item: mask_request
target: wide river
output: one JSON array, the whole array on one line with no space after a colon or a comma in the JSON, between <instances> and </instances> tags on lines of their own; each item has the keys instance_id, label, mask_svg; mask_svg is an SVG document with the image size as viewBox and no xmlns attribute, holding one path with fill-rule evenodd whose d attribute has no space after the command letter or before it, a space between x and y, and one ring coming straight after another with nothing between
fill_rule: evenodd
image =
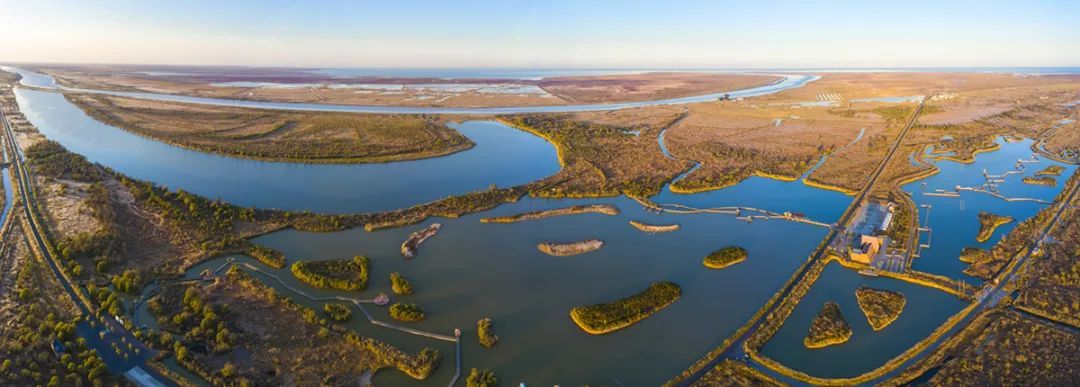
<instances>
[{"instance_id":1,"label":"wide river","mask_svg":"<svg viewBox=\"0 0 1080 387\"><path fill-rule=\"evenodd\" d=\"M745 222L724 214L653 214L627 198L550 200L529 198L482 213L454 219L436 219L411 227L371 232L355 229L327 234L287 230L255 238L255 242L284 252L289 261L337 259L362 254L372 259L369 289L351 293L312 289L295 281L287 270L274 270L255 264L296 287L317 295L348 295L367 299L381 292L390 293L389 272L399 272L412 281L417 294L396 299L423 305L429 319L409 326L447 334L460 327L463 332L463 368L492 368L505 383L658 385L683 370L735 331L783 284L827 233L823 227L777 220ZM247 206L328 212L356 212L398 208L487 187L521 184L555 173L559 168L553 146L527 133L490 121L469 121L453 126L478 144L474 149L437 159L370 165L314 165L252 161L202 153L160 143L93 120L57 93L19 88L15 94L28 119L45 135L87 158L133 177ZM878 365L890 354L922 336L935 320L941 321L957 306L953 301L889 279L872 279L873 283L909 292L910 310L888 330L889 336L912 338L887 342L888 350L849 366L848 361L869 349L854 338L850 348L829 356L828 366L813 368L813 357L796 347L775 343L801 342L799 322L787 325L765 349L765 353L817 375L843 375ZM850 202L851 197L801 184L753 177L733 187L694 195L678 195L666 190L653 200L702 207L741 205L776 211L802 212L815 221L834 222ZM682 286L682 299L635 326L608 335L590 336L574 326L567 314L572 307L618 299L660 280L670 280ZM425 382L415 382L395 370L380 372L375 379L379 384L444 385L454 372L453 345L368 324L357 312L349 327L412 352L429 345L443 351L443 365ZM622 210L618 216L590 214L511 224L482 224L478 218L587 203L610 203ZM601 250L576 257L551 257L536 251L537 242L571 241L597 237L606 243ZM710 251L733 244L749 250L749 260L724 270L707 270L700 262ZM821 280L835 282L838 290L822 292L816 285L807 305L852 292L861 277L845 270L829 269ZM417 259L402 260L398 248L408 234L435 221L444 224L441 232L422 246ZM474 336L477 319L491 316L502 342L492 350L479 347ZM651 236L629 226L630 219L657 224L681 224L681 230ZM188 276L223 263L224 256L188 269ZM849 300L842 303L850 322L862 317ZM385 309L370 307L377 319L390 320ZM321 304L293 296L296 301L321 310ZM292 291L267 280L285 296ZM807 312L797 310L793 317L802 322ZM933 317L923 323L923 312Z\"/></svg>"},{"instance_id":2,"label":"wide river","mask_svg":"<svg viewBox=\"0 0 1080 387\"><path fill-rule=\"evenodd\" d=\"M60 85L50 76L15 67L1 66L6 71L19 73L23 77L21 81L23 85L43 88L131 97L153 100L193 103L224 106L285 110L367 113L434 114L502 114L525 113L574 112L615 110L648 106L680 104L713 101L726 95L732 98L749 97L774 93L791 88L800 87L821 77L808 74L770 74L781 78L777 81L770 84L752 88L669 99L616 103L538 106L477 108L415 107L357 105L346 105L252 101L143 92L125 92L68 88Z\"/></svg>"}]
</instances>

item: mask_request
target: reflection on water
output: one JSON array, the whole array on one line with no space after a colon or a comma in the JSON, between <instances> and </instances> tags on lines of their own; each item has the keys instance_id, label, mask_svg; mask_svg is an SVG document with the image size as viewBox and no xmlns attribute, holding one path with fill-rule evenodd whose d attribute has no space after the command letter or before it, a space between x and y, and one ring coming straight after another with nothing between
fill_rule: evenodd
<instances>
[{"instance_id":1,"label":"reflection on water","mask_svg":"<svg viewBox=\"0 0 1080 387\"><path fill-rule=\"evenodd\" d=\"M526 198L521 201L457 219L433 220L443 224L440 233L425 243L416 258L405 262L400 255L400 245L409 232L425 227L432 222L406 228L369 232L357 229L331 233L313 233L288 230L260 237L253 241L284 252L290 261L334 259L363 254L371 258L370 286L365 292L351 293L365 299L381 292L390 293L389 272L399 272L411 281L417 292L411 296L391 296L400 301L420 303L430 318L410 326L445 334L462 328L465 372L471 367L492 368L504 381L546 385L612 384L657 385L676 374L726 338L781 286L826 233L823 228L779 220L746 223L728 215L705 214L683 215L650 213L628 198L553 200ZM681 300L631 328L601 336L590 336L574 326L568 315L570 308L619 298L636 292L659 280L671 280L683 288ZM413 352L430 345L441 349L446 357L438 371L427 382L414 382L395 370L382 372L374 379L381 384L443 385L453 374L453 346L374 326L358 315L349 326L364 335L371 335ZM595 214L567 216L510 224L482 224L478 218L589 203L611 203L622 211L617 217ZM536 244L546 241L569 241L595 237L606 242L601 250L573 257L551 257L537 251ZM724 270L708 270L700 263L709 252L727 245L739 245L749 250L749 260ZM771 181L773 191L786 185L788 192L819 191L836 197L822 203L821 216L835 220L851 198L841 194L812 189L801 184ZM475 323L483 317L492 317L501 342L493 350L480 347L476 340ZM630 219L657 224L681 224L679 231L650 235L629 226ZM192 277L206 268L216 268L223 262L220 258L189 269ZM308 290L285 269L273 271L292 285ZM783 204L765 198L755 204L765 207L779 207ZM377 319L391 321L384 309L371 308ZM718 196L711 204L718 206L733 204ZM317 294L350 294L345 292L311 290ZM296 297L296 301L321 309L319 305ZM806 204L796 210L812 211ZM757 182L759 190L770 184Z\"/></svg>"},{"instance_id":2,"label":"reflection on water","mask_svg":"<svg viewBox=\"0 0 1080 387\"><path fill-rule=\"evenodd\" d=\"M864 276L833 262L827 266L817 281L791 314L780 329L761 350L762 354L791 368L817 377L836 378L852 377L879 367L926 337L943 322L967 304L953 295L935 289L890 278ZM905 294L907 301L904 310L896 321L879 331L872 329L856 301L855 292L860 286L896 291ZM817 349L807 349L803 343L812 321L825 303L830 301L837 302L853 333L848 342Z\"/></svg>"},{"instance_id":3,"label":"reflection on water","mask_svg":"<svg viewBox=\"0 0 1080 387\"><path fill-rule=\"evenodd\" d=\"M933 231L921 235L921 243L930 243L930 248L923 249L920 257L914 260L913 269L943 275L977 285L981 280L961 273L968 265L958 260L961 249L968 246L990 248L1022 221L1031 217L1047 205L1033 202L1008 202L985 193L960 190L959 197L928 196L923 193L937 190L954 191L957 186L976 187L983 185L987 180L983 174L984 169L989 175L1000 175L1007 171L1016 171L1017 159L1030 159L1032 140L1027 139L1017 142L1007 142L1000 138L996 141L1000 150L977 154L974 163L966 164L949 161L934 162L941 172L933 176L906 185L902 188L910 194L919 208L920 227L928 227ZM1025 169L1023 173L1006 175L1004 183L998 185L999 194L1014 198L1031 198L1052 201L1076 167L1043 158L1040 162L1022 164ZM975 239L980 227L977 216L982 211L1013 217L1014 221L999 227L988 241L979 244ZM1022 182L1022 177L1031 176L1050 165L1058 165L1066 168L1053 187L1026 184Z\"/></svg>"},{"instance_id":4,"label":"reflection on water","mask_svg":"<svg viewBox=\"0 0 1080 387\"><path fill-rule=\"evenodd\" d=\"M402 208L454 195L485 189L494 184L500 187L514 186L537 180L557 172L559 167L554 147L545 140L494 121L471 121L450 125L477 143L474 148L439 158L376 164L311 164L255 161L211 154L177 147L144 137L104 124L89 117L58 93L24 89L16 89L16 97L27 118L48 138L59 142L70 150L132 177L244 206L318 212L369 212Z\"/></svg>"}]
</instances>

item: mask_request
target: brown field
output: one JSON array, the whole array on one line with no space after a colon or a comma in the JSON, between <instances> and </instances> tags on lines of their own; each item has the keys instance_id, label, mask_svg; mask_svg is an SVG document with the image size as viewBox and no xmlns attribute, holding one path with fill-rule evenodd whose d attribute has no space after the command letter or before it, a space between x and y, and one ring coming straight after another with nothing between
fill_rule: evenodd
<instances>
[{"instance_id":1,"label":"brown field","mask_svg":"<svg viewBox=\"0 0 1080 387\"><path fill-rule=\"evenodd\" d=\"M818 100L818 95L831 93L839 94L843 102L859 98L890 97L966 92L999 89L1022 86L1049 85L1078 82L1079 76L1019 76L1001 73L925 73L903 72L881 72L879 73L826 73L818 80L801 87L766 96L755 97L756 100L768 102L806 102Z\"/></svg>"},{"instance_id":2,"label":"brown field","mask_svg":"<svg viewBox=\"0 0 1080 387\"><path fill-rule=\"evenodd\" d=\"M569 114L520 115L500 117L504 122L548 139L556 145L563 168L559 173L547 180L552 183L532 194L548 197L590 197L628 194L647 197L656 194L665 183L692 166L689 162L664 158L656 139L660 131L683 117L682 108L665 106L607 112L596 112Z\"/></svg>"},{"instance_id":3,"label":"brown field","mask_svg":"<svg viewBox=\"0 0 1080 387\"><path fill-rule=\"evenodd\" d=\"M523 106L556 105L578 103L604 103L674 98L736 90L769 84L780 78L768 75L669 72L614 75L554 77L537 80L509 79L463 79L367 77L337 78L281 70L229 69L209 74L153 76L139 73L126 66L33 66L34 70L50 74L62 85L75 88L177 94L204 97L283 102L358 105L466 107ZM343 88L320 86L310 87L259 87L212 85L229 81L278 82L283 83L405 85L401 89ZM494 92L481 86L537 86L532 92ZM429 84L462 86L463 90L445 91L426 89L420 86Z\"/></svg>"},{"instance_id":4,"label":"brown field","mask_svg":"<svg viewBox=\"0 0 1080 387\"><path fill-rule=\"evenodd\" d=\"M214 316L220 321L217 330L225 330L230 337L227 349L216 348L204 354L189 349L187 357L214 375L228 362L237 368L233 380L245 379L258 385L301 385L338 384L355 379L365 371L379 368L374 356L358 346L342 339L340 335L324 328L299 311L285 306L263 288L251 286L229 274L206 286L172 285L165 287L152 307L162 324L162 331L170 333L186 346L196 347L205 341L216 347L221 342L212 333L203 341L198 334L188 336L190 322L176 324L179 318L194 315L183 320L193 320L196 325L204 318L200 311L193 311L182 302L187 299L185 292L193 294L213 312L205 312ZM274 319L258 318L252 316L274 316Z\"/></svg>"},{"instance_id":5,"label":"brown field","mask_svg":"<svg viewBox=\"0 0 1080 387\"><path fill-rule=\"evenodd\" d=\"M763 75L692 73L675 72L669 73L658 72L656 73L545 78L539 82L539 86L550 93L571 103L599 103L637 101L683 97L744 89L769 84L781 78L773 76Z\"/></svg>"},{"instance_id":6,"label":"brown field","mask_svg":"<svg viewBox=\"0 0 1080 387\"><path fill-rule=\"evenodd\" d=\"M1012 312L1003 315L989 325L968 345L962 346L957 358L946 363L942 369L929 381L929 385L960 385L967 386L1008 385L1020 381L1028 385L1075 385L1080 379L1080 370L1076 366L1080 361L1080 334Z\"/></svg>"},{"instance_id":7,"label":"brown field","mask_svg":"<svg viewBox=\"0 0 1080 387\"><path fill-rule=\"evenodd\" d=\"M440 156L471 148L473 142L448 126L438 117L407 115L378 115L294 112L161 102L100 95L68 94L68 99L92 116L102 121L151 138L199 150L249 158L314 162L351 163L396 161Z\"/></svg>"},{"instance_id":8,"label":"brown field","mask_svg":"<svg viewBox=\"0 0 1080 387\"><path fill-rule=\"evenodd\" d=\"M1080 328L1080 289L1080 262L1076 258L1080 249L1080 206L1080 197L1078 197L1060 218L1062 223L1052 234L1057 243L1046 245L1046 257L1032 262L1025 274L1016 304L1019 308L1040 316Z\"/></svg>"},{"instance_id":9,"label":"brown field","mask_svg":"<svg viewBox=\"0 0 1080 387\"><path fill-rule=\"evenodd\" d=\"M692 192L720 188L732 185L754 174L793 180L807 171L820 157L853 141L863 127L867 129L866 135L852 150L865 146L879 146L881 136L887 136L887 121L876 114L842 115L823 107L807 108L795 108L787 106L761 106L742 103L703 103L690 106L689 116L667 131L666 143L671 153L678 158L701 162L702 166L675 184L673 188L680 192ZM862 181L858 174L867 174L870 170L859 165L858 153L852 152L849 157L841 156L827 163L815 178L829 184L843 184L847 180ZM844 169L833 173L833 168Z\"/></svg>"}]
</instances>

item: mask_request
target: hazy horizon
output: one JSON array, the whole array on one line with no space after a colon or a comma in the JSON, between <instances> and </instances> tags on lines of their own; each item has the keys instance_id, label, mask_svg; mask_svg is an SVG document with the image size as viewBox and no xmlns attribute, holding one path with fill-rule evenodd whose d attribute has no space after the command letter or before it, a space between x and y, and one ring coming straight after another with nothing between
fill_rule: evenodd
<instances>
[{"instance_id":1,"label":"hazy horizon","mask_svg":"<svg viewBox=\"0 0 1080 387\"><path fill-rule=\"evenodd\" d=\"M813 4L792 1L732 2L679 1L674 3L537 1L444 3L424 1L336 3L330 2L268 1L158 3L123 0L104 4L72 1L24 1L2 0L7 19L0 29L8 39L0 61L26 63L245 66L257 67L462 69L466 68L543 69L749 69L788 68L803 69L1057 67L1080 67L1080 28L1073 21L1080 17L1080 5L1062 0L1024 2L938 2L918 0L901 5L842 1Z\"/></svg>"}]
</instances>

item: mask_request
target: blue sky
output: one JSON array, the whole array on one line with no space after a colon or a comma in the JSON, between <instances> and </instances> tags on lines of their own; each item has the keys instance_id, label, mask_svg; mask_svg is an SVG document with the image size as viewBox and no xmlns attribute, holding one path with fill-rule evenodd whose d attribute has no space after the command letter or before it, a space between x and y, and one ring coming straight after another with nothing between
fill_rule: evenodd
<instances>
[{"instance_id":1,"label":"blue sky","mask_svg":"<svg viewBox=\"0 0 1080 387\"><path fill-rule=\"evenodd\" d=\"M331 67L600 67L605 68L802 67L1063 66L1080 66L1080 2L1076 1L798 1L374 1L26 1L0 0L5 16L0 31L6 38L0 61L27 62L190 64Z\"/></svg>"}]
</instances>

